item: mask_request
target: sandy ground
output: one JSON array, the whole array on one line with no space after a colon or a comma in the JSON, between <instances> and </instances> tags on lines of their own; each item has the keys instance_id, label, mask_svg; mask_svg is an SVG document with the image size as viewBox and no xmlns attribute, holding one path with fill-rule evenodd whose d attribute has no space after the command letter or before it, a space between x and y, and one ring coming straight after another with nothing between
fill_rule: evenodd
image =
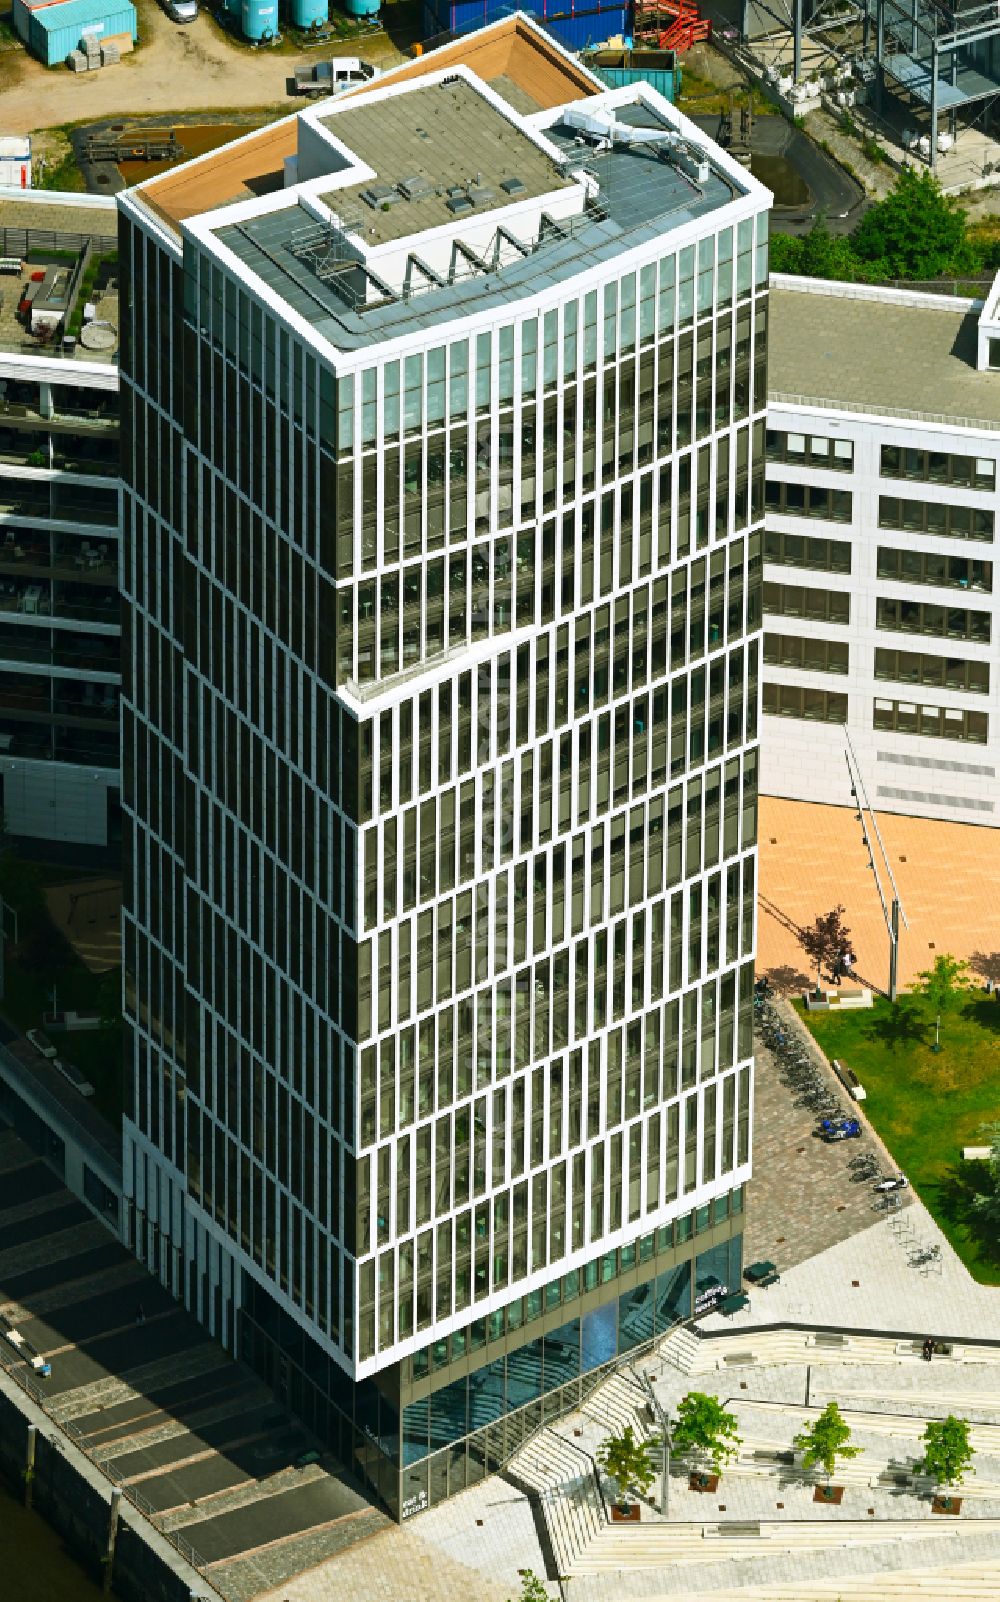
<instances>
[{"instance_id":1,"label":"sandy ground","mask_svg":"<svg viewBox=\"0 0 1000 1602\"><path fill-rule=\"evenodd\" d=\"M788 980L785 988L801 988L809 970L790 924L807 925L841 902L845 908L845 922L852 934L858 975L883 987L887 984L888 938L859 823L852 809L760 797L760 881L757 972ZM910 928L901 931L899 974L901 987L909 987L918 972L931 968L936 953L946 952L967 959L977 952L1000 957L1000 855L997 832L991 828L878 813L879 826Z\"/></svg>"},{"instance_id":2,"label":"sandy ground","mask_svg":"<svg viewBox=\"0 0 1000 1602\"><path fill-rule=\"evenodd\" d=\"M20 48L0 54L0 133L23 133L122 114L136 115L195 110L273 109L285 112L308 103L287 95L286 83L297 65L310 64L326 55L359 53L387 68L402 57L384 34L362 42L320 48L298 55L253 50L229 42L209 17L202 14L193 24L178 26L151 0L139 1L139 24L142 46L118 65L93 73L76 75L65 68L47 69Z\"/></svg>"}]
</instances>

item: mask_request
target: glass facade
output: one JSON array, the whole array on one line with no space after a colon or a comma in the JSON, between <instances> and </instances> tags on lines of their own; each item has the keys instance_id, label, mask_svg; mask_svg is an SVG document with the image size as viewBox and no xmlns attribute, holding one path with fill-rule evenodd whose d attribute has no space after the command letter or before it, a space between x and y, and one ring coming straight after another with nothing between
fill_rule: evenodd
<instances>
[{"instance_id":1,"label":"glass facade","mask_svg":"<svg viewBox=\"0 0 1000 1602\"><path fill-rule=\"evenodd\" d=\"M586 1265L583 1273L555 1285L564 1298L561 1312L528 1299L507 1309L507 1319L480 1334L480 1361L463 1362L453 1339L451 1352L439 1350L436 1371L427 1349L392 1371L352 1386L264 1290L248 1281L242 1318L244 1355L315 1430L368 1481L396 1517L407 1518L500 1467L538 1425L578 1407L618 1358L644 1348L705 1307L705 1296L742 1283L742 1194L738 1191L701 1217L690 1215L628 1247Z\"/></svg>"},{"instance_id":2,"label":"glass facade","mask_svg":"<svg viewBox=\"0 0 1000 1602\"><path fill-rule=\"evenodd\" d=\"M674 246L666 227L601 266L562 271L541 297L468 312L446 339L418 320L419 340L375 336L358 355L304 336L277 293L265 299L208 237L170 254L135 215L122 218L123 277L140 286L123 328L123 450L131 511L125 581L138 664L125 707L125 794L144 883L132 885L126 917L126 984L133 1053L125 1164L137 1248L222 1338L281 1371L272 1323L297 1327L326 1376L316 1397L354 1383L345 1448L397 1511L499 1458L518 1420L651 1333L693 1293L672 1253L688 1259L708 1227L737 1232L727 1205L749 1175L767 302L767 217L731 187ZM151 429L162 428L179 471L154 475L141 457ZM465 1448L502 1421L501 1442Z\"/></svg>"}]
</instances>

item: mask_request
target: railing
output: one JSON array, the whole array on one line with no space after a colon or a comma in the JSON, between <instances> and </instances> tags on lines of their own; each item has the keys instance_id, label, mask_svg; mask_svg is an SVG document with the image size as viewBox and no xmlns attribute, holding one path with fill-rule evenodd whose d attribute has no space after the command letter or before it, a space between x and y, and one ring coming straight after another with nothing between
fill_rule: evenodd
<instances>
[{"instance_id":1,"label":"railing","mask_svg":"<svg viewBox=\"0 0 1000 1602\"><path fill-rule=\"evenodd\" d=\"M152 1505L135 1487L130 1485L106 1463L97 1461L79 1429L70 1421L60 1421L41 1385L19 1366L13 1364L0 1344L0 1365L8 1376L22 1389L58 1430L68 1437L94 1468L127 1499L141 1516L148 1521L157 1534L171 1545L186 1562L199 1572L200 1582L211 1587L212 1595L223 1600L207 1576L208 1563L191 1544L175 1532L160 1528L155 1522L156 1512Z\"/></svg>"},{"instance_id":2,"label":"railing","mask_svg":"<svg viewBox=\"0 0 1000 1602\"><path fill-rule=\"evenodd\" d=\"M861 402L853 398L849 400L812 395L796 394L771 390L768 395L769 405L780 404L801 408L812 409L835 410L855 414L885 416L888 408ZM901 407L894 404L891 409L892 416L944 425L957 429L963 428L981 430L1000 431L1000 420L975 418L956 414L942 414Z\"/></svg>"}]
</instances>

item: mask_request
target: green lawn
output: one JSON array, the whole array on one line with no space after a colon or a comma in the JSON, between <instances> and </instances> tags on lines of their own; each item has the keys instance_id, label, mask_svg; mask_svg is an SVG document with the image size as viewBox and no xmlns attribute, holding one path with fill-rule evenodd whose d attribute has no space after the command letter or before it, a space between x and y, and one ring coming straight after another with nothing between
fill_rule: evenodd
<instances>
[{"instance_id":1,"label":"green lawn","mask_svg":"<svg viewBox=\"0 0 1000 1602\"><path fill-rule=\"evenodd\" d=\"M981 993L970 996L956 1012L942 1021L940 1054L934 1054L934 1015L923 998L905 996L894 1006L878 998L871 1010L804 1014L805 1020L827 1057L841 1060L856 1073L867 1093L865 1113L975 1278L983 1283L1000 1284L1000 1240L995 1226L980 1225L971 1213L970 1198L986 1181L985 1165L962 1161L961 1147L989 1143L980 1125L1000 1118L1000 1003Z\"/></svg>"}]
</instances>

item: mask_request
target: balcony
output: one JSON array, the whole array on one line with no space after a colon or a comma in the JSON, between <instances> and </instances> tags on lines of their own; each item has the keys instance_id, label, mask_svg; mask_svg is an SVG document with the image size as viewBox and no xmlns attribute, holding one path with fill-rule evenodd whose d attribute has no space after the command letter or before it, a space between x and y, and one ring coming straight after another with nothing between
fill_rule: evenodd
<instances>
[{"instance_id":1,"label":"balcony","mask_svg":"<svg viewBox=\"0 0 1000 1602\"><path fill-rule=\"evenodd\" d=\"M52 563L22 561L16 579L9 576L14 558L0 562L0 613L31 617L83 620L108 625L118 625L120 606L116 582L116 565L105 560L106 571L102 584L93 582L102 578L100 572L90 572L85 579L74 567L64 569Z\"/></svg>"}]
</instances>

